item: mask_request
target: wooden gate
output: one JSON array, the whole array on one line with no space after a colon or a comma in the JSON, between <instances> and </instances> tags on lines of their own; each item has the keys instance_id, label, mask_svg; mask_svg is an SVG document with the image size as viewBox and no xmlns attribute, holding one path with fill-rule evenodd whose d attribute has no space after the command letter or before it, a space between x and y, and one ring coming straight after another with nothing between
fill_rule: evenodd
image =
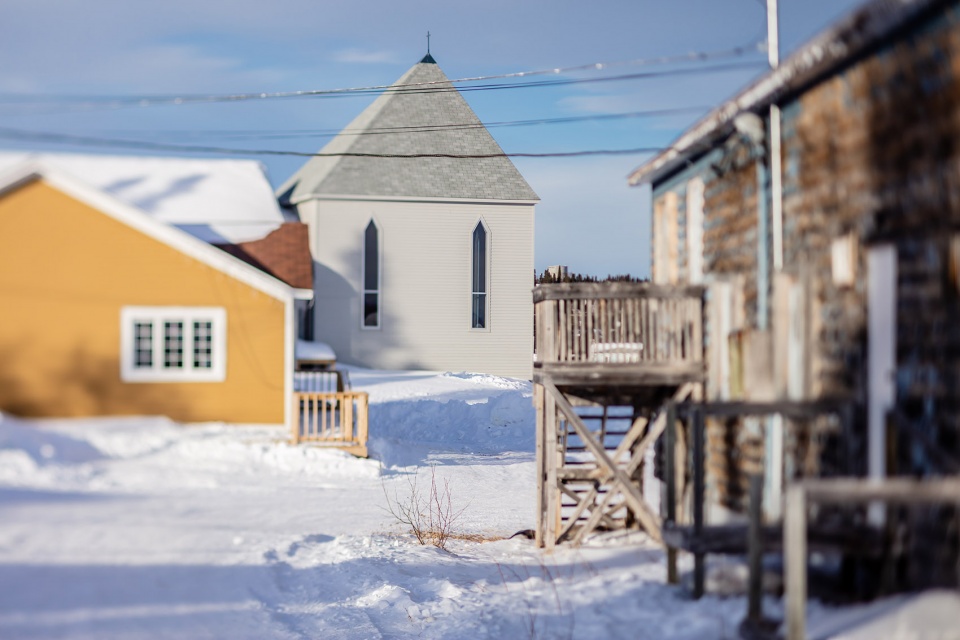
<instances>
[{"instance_id":1,"label":"wooden gate","mask_svg":"<svg viewBox=\"0 0 960 640\"><path fill-rule=\"evenodd\" d=\"M295 372L294 417L292 439L295 444L303 442L324 445L344 450L360 457L367 457L368 417L368 393L346 390L343 378L338 371Z\"/></svg>"}]
</instances>

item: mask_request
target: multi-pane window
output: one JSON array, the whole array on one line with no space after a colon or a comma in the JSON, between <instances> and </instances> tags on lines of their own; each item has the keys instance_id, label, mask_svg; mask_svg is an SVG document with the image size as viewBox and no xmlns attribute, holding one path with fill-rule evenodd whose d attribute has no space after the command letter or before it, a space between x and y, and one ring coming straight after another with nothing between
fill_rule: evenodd
<instances>
[{"instance_id":1,"label":"multi-pane window","mask_svg":"<svg viewBox=\"0 0 960 640\"><path fill-rule=\"evenodd\" d=\"M367 226L364 233L363 269L362 319L362 327L367 328L378 328L380 324L380 263L379 230L372 219Z\"/></svg>"},{"instance_id":2,"label":"multi-pane window","mask_svg":"<svg viewBox=\"0 0 960 640\"><path fill-rule=\"evenodd\" d=\"M213 325L211 320L193 322L193 367L196 369L208 369L212 368L213 361L212 357L213 353Z\"/></svg>"},{"instance_id":3,"label":"multi-pane window","mask_svg":"<svg viewBox=\"0 0 960 640\"><path fill-rule=\"evenodd\" d=\"M131 382L218 381L225 379L226 341L226 315L224 309L208 307L124 307L121 312L121 379Z\"/></svg>"},{"instance_id":4,"label":"multi-pane window","mask_svg":"<svg viewBox=\"0 0 960 640\"><path fill-rule=\"evenodd\" d=\"M184 326L184 322L168 322L163 323L164 329L163 356L163 367L166 369L179 369L184 366L183 330Z\"/></svg>"},{"instance_id":5,"label":"multi-pane window","mask_svg":"<svg viewBox=\"0 0 960 640\"><path fill-rule=\"evenodd\" d=\"M135 352L134 363L134 367L139 368L152 368L153 364L153 324L150 322L134 322L134 348Z\"/></svg>"},{"instance_id":6,"label":"multi-pane window","mask_svg":"<svg viewBox=\"0 0 960 640\"><path fill-rule=\"evenodd\" d=\"M487 233L482 222L478 222L473 232L472 245L472 324L472 328L486 328L487 324Z\"/></svg>"}]
</instances>

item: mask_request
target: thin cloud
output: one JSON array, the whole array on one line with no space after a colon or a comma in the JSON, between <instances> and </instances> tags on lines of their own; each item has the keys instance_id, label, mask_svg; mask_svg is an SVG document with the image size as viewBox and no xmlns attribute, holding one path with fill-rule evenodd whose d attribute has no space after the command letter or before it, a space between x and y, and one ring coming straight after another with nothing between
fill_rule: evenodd
<instances>
[{"instance_id":1,"label":"thin cloud","mask_svg":"<svg viewBox=\"0 0 960 640\"><path fill-rule=\"evenodd\" d=\"M370 64L397 63L397 57L393 52L385 51L374 51L357 48L348 48L334 53L333 58L336 62L366 64Z\"/></svg>"}]
</instances>

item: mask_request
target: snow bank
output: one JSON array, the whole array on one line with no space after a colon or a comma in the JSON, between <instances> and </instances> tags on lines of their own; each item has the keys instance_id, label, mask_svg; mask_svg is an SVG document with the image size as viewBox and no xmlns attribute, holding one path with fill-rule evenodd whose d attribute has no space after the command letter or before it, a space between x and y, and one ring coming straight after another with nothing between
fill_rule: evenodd
<instances>
[{"instance_id":1,"label":"snow bank","mask_svg":"<svg viewBox=\"0 0 960 640\"><path fill-rule=\"evenodd\" d=\"M351 370L354 387L370 391L372 448L383 460L359 460L341 452L288 444L283 429L252 425L180 425L159 417L32 421L0 417L0 638L345 638L631 638L716 639L733 637L746 609L745 599L708 596L694 602L680 589L666 584L663 552L641 535L622 532L592 538L586 546L541 553L528 539L497 539L533 525L535 507L534 418L528 382L474 374ZM464 510L456 531L485 534L489 543L453 539L448 552L421 546L388 513L386 501L407 499L412 479L429 481L431 472L450 486L453 502ZM934 613L955 613L956 596L931 602ZM783 612L778 601L766 600L765 612ZM826 616L822 606L810 603L813 618ZM926 607L918 613L933 620Z\"/></svg>"},{"instance_id":2,"label":"snow bank","mask_svg":"<svg viewBox=\"0 0 960 640\"><path fill-rule=\"evenodd\" d=\"M535 444L535 411L532 404L532 387L530 382L483 374L416 372L386 372L350 368L350 377L355 389L367 391L370 395L369 436L371 453L388 466L424 463L429 452L448 452L482 454L494 454L506 452L533 452Z\"/></svg>"},{"instance_id":3,"label":"snow bank","mask_svg":"<svg viewBox=\"0 0 960 640\"><path fill-rule=\"evenodd\" d=\"M27 477L41 472L42 468L66 465L77 465L101 459L105 457L101 451L87 441L66 435L39 429L30 423L17 420L0 412L0 481L14 482L19 478Z\"/></svg>"}]
</instances>

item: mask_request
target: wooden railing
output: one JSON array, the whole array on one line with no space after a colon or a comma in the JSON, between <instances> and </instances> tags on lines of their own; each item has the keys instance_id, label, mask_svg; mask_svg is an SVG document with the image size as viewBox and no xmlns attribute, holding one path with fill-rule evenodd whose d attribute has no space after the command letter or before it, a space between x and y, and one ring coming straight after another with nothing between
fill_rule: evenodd
<instances>
[{"instance_id":1,"label":"wooden railing","mask_svg":"<svg viewBox=\"0 0 960 640\"><path fill-rule=\"evenodd\" d=\"M538 285L533 291L535 314L535 367L556 364L590 364L633 365L653 363L661 364L697 364L703 362L703 288L698 286L669 287L644 283L577 283Z\"/></svg>"},{"instance_id":2,"label":"wooden railing","mask_svg":"<svg viewBox=\"0 0 960 640\"><path fill-rule=\"evenodd\" d=\"M366 392L349 391L336 393L294 392L294 421L292 437L294 443L306 442L327 444L362 457L367 455L366 445L368 434L368 396Z\"/></svg>"},{"instance_id":3,"label":"wooden railing","mask_svg":"<svg viewBox=\"0 0 960 640\"><path fill-rule=\"evenodd\" d=\"M333 393L342 392L348 390L349 386L345 381L344 372L336 370L326 370L322 371L294 371L294 390L298 392L310 392Z\"/></svg>"}]
</instances>

